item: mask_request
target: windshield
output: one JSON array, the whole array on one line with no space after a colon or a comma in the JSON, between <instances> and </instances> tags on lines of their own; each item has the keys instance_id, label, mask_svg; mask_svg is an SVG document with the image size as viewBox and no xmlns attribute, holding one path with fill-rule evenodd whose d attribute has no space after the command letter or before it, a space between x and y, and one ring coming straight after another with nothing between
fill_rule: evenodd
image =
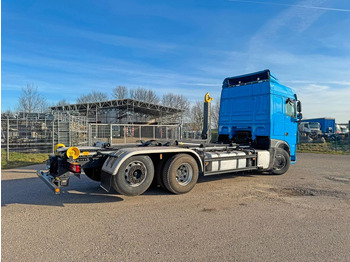
<instances>
[{"instance_id":1,"label":"windshield","mask_svg":"<svg viewBox=\"0 0 350 262\"><path fill-rule=\"evenodd\" d=\"M310 128L319 128L319 123L315 122L310 122Z\"/></svg>"}]
</instances>

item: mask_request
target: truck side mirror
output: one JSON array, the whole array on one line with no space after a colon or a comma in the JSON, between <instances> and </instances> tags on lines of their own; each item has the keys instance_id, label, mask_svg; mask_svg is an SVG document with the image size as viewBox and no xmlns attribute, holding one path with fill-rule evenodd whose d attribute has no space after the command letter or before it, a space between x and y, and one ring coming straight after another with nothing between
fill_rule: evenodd
<instances>
[{"instance_id":1,"label":"truck side mirror","mask_svg":"<svg viewBox=\"0 0 350 262\"><path fill-rule=\"evenodd\" d=\"M297 103L297 112L301 113L302 112L302 108L301 101L298 100Z\"/></svg>"},{"instance_id":2,"label":"truck side mirror","mask_svg":"<svg viewBox=\"0 0 350 262\"><path fill-rule=\"evenodd\" d=\"M298 112L297 117L297 119L301 120L302 118L303 117L301 112Z\"/></svg>"}]
</instances>

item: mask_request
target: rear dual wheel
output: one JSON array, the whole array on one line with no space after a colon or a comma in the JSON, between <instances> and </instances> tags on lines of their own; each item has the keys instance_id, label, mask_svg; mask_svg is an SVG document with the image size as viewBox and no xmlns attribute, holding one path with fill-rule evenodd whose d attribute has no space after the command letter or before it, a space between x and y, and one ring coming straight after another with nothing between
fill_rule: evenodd
<instances>
[{"instance_id":1,"label":"rear dual wheel","mask_svg":"<svg viewBox=\"0 0 350 262\"><path fill-rule=\"evenodd\" d=\"M154 168L153 163L150 157L146 156L133 156L128 159L123 163L119 169L117 174L112 178L112 185L115 190L121 194L129 196L133 196L138 195L144 193L148 189L152 182L154 177Z\"/></svg>"},{"instance_id":2,"label":"rear dual wheel","mask_svg":"<svg viewBox=\"0 0 350 262\"><path fill-rule=\"evenodd\" d=\"M177 154L172 157L166 162L162 171L161 178L165 188L171 192L175 194L182 194L191 191L197 182L198 178L199 171L198 170L198 166L196 160L191 156L187 154Z\"/></svg>"}]
</instances>

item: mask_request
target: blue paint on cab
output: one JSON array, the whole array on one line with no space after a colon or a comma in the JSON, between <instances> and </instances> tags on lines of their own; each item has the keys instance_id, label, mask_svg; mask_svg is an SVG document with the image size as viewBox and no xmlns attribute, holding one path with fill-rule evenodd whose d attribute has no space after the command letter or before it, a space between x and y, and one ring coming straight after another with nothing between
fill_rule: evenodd
<instances>
[{"instance_id":1,"label":"blue paint on cab","mask_svg":"<svg viewBox=\"0 0 350 262\"><path fill-rule=\"evenodd\" d=\"M286 142L290 149L291 160L296 161L296 148L298 127L296 112L296 95L292 89L281 84L275 76L268 70L262 71L250 74L227 78L224 80L222 88L220 110L218 132L220 140L234 141L236 137L246 133L250 135L251 144L256 145L256 148L269 149L273 140L278 140Z\"/></svg>"}]
</instances>

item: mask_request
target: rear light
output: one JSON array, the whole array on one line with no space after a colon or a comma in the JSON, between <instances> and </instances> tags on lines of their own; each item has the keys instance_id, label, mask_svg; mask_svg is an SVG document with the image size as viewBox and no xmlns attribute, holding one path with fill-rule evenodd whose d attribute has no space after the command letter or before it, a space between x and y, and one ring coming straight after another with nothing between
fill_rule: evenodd
<instances>
[{"instance_id":1,"label":"rear light","mask_svg":"<svg viewBox=\"0 0 350 262\"><path fill-rule=\"evenodd\" d=\"M77 163L69 163L68 165L68 169L72 172L76 173L80 173L81 172L81 168L79 164Z\"/></svg>"}]
</instances>

